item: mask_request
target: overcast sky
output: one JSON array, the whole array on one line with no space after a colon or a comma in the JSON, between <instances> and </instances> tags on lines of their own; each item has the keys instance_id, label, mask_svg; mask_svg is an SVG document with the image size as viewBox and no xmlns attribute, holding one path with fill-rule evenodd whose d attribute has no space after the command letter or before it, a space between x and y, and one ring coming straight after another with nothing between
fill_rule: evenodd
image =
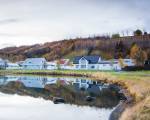
<instances>
[{"instance_id":1,"label":"overcast sky","mask_svg":"<svg viewBox=\"0 0 150 120\"><path fill-rule=\"evenodd\" d=\"M150 10L150 0L0 0L0 48L11 45L27 45L31 44L48 42L56 40L60 40L66 38L74 37L79 36L86 36L96 34L102 34L119 32L128 30L130 31L138 28L143 29L150 32L150 24L149 26L150 18L149 14Z\"/></svg>"}]
</instances>

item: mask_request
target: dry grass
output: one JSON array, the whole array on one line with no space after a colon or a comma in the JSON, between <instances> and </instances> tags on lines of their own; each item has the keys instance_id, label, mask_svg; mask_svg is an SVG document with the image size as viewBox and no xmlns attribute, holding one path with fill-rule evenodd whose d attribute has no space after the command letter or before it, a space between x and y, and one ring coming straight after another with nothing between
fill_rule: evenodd
<instances>
[{"instance_id":1,"label":"dry grass","mask_svg":"<svg viewBox=\"0 0 150 120\"><path fill-rule=\"evenodd\" d=\"M135 103L128 107L123 113L120 119L121 120L150 120L150 72L142 71L140 72L130 72L116 73L110 72L112 73L108 73L107 72L106 77L104 73L101 74L99 73L98 72L96 76L99 78L107 78L109 82L110 81L113 81L115 84L116 82L122 85L127 88L127 89L132 96L134 96Z\"/></svg>"},{"instance_id":2,"label":"dry grass","mask_svg":"<svg viewBox=\"0 0 150 120\"><path fill-rule=\"evenodd\" d=\"M131 107L129 107L125 110L120 119L121 120L150 120L150 96L148 97L147 97L143 100L137 103Z\"/></svg>"}]
</instances>

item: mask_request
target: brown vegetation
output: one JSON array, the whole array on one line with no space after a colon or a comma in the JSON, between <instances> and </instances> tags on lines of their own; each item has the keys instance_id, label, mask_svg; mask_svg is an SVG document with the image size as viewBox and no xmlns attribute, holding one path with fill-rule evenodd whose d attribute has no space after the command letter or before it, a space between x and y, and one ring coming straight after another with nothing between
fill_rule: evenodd
<instances>
[{"instance_id":1,"label":"brown vegetation","mask_svg":"<svg viewBox=\"0 0 150 120\"><path fill-rule=\"evenodd\" d=\"M72 58L77 55L91 55L95 54L100 55L104 58L106 59L123 57L129 57L130 53L130 49L132 45L136 43L139 47L147 53L149 59L150 57L150 34L146 35L132 36L123 37L111 38L107 37L103 37L83 38L79 38L67 40L58 41L54 42L50 42L43 44L38 44L30 46L11 47L2 49L0 51L0 57L11 60L12 61L19 61L29 57L44 57L48 60L50 61L51 60L58 59L64 57L68 58Z\"/></svg>"}]
</instances>

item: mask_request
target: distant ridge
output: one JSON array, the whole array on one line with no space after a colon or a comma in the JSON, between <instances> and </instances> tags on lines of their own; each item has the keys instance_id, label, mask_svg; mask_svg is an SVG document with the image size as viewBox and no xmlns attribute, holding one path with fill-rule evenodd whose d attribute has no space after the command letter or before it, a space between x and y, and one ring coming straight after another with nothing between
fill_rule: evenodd
<instances>
[{"instance_id":1,"label":"distant ridge","mask_svg":"<svg viewBox=\"0 0 150 120\"><path fill-rule=\"evenodd\" d=\"M65 40L50 42L48 42L44 44L37 44L28 46L24 46L16 47L15 46L3 48L4 49L0 49L0 57L3 58L8 59L15 62L16 61L23 60L29 57L44 57L49 61L62 58L67 58L71 59L75 56L86 55L100 55L104 58L106 59L117 58L118 56L118 52L121 52L122 52L123 57L130 57L128 56L129 54L131 45L134 43L138 44L141 48L147 52L149 60L150 58L150 34L146 34L148 35L134 36L128 36L116 38L102 37L97 36L93 37L85 38L80 38ZM121 41L122 46L121 51L120 50L117 46L120 42Z\"/></svg>"}]
</instances>

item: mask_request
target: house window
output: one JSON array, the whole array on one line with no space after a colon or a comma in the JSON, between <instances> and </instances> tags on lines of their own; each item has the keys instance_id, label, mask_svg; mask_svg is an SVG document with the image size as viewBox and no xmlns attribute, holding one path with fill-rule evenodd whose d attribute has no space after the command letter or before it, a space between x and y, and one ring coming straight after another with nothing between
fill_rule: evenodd
<instances>
[{"instance_id":1,"label":"house window","mask_svg":"<svg viewBox=\"0 0 150 120\"><path fill-rule=\"evenodd\" d=\"M150 65L150 61L146 60L148 61L145 61L145 65Z\"/></svg>"},{"instance_id":2,"label":"house window","mask_svg":"<svg viewBox=\"0 0 150 120\"><path fill-rule=\"evenodd\" d=\"M82 79L81 78L81 83L86 83L86 80Z\"/></svg>"},{"instance_id":3,"label":"house window","mask_svg":"<svg viewBox=\"0 0 150 120\"><path fill-rule=\"evenodd\" d=\"M76 65L76 68L79 68L79 65Z\"/></svg>"},{"instance_id":4,"label":"house window","mask_svg":"<svg viewBox=\"0 0 150 120\"><path fill-rule=\"evenodd\" d=\"M86 68L86 65L81 65L81 68Z\"/></svg>"},{"instance_id":5,"label":"house window","mask_svg":"<svg viewBox=\"0 0 150 120\"><path fill-rule=\"evenodd\" d=\"M96 66L91 66L92 69L96 68L94 67Z\"/></svg>"}]
</instances>

